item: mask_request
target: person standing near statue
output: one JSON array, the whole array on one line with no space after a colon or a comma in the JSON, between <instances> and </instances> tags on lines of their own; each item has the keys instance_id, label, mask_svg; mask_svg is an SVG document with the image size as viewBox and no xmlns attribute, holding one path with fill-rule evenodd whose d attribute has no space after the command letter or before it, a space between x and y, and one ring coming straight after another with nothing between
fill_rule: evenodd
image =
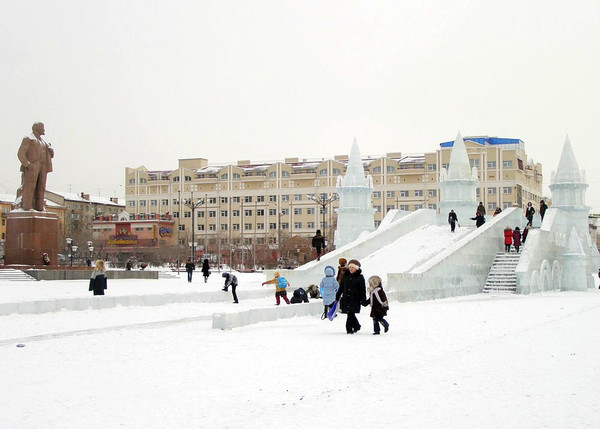
<instances>
[{"instance_id":1,"label":"person standing near statue","mask_svg":"<svg viewBox=\"0 0 600 429\"><path fill-rule=\"evenodd\" d=\"M21 199L20 206L23 210L31 210L44 211L44 199L46 184L47 173L52 172L52 159L54 155L54 151L50 144L45 141L42 137L45 133L45 129L44 124L40 122L35 122L32 127L33 133L23 138L22 142L17 154L18 158L21 163L22 181L20 192Z\"/></svg>"}]
</instances>

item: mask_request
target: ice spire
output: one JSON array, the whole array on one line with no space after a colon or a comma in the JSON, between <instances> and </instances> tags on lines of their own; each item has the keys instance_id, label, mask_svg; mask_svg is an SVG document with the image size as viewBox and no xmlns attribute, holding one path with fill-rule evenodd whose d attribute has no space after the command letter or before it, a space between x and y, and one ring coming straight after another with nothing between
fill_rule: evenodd
<instances>
[{"instance_id":1,"label":"ice spire","mask_svg":"<svg viewBox=\"0 0 600 429\"><path fill-rule=\"evenodd\" d=\"M367 178L365 177L363 164L356 137L354 137L353 143L349 157L349 160L347 166L346 173L342 180L342 186L367 186Z\"/></svg>"},{"instance_id":2,"label":"ice spire","mask_svg":"<svg viewBox=\"0 0 600 429\"><path fill-rule=\"evenodd\" d=\"M553 177L552 183L582 183L582 176L577 163L570 141L569 136L567 135L563 148L558 167Z\"/></svg>"},{"instance_id":3,"label":"ice spire","mask_svg":"<svg viewBox=\"0 0 600 429\"><path fill-rule=\"evenodd\" d=\"M472 176L472 173L469 160L463 138L459 130L453 145L452 151L451 152L449 165L446 176L446 180L453 180L458 179L467 180L471 180Z\"/></svg>"}]
</instances>

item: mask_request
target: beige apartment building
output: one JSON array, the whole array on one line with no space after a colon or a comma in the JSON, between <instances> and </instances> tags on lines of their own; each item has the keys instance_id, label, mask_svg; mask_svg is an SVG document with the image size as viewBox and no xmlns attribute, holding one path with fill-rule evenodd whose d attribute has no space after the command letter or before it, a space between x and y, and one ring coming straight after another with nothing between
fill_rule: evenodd
<instances>
[{"instance_id":1,"label":"beige apartment building","mask_svg":"<svg viewBox=\"0 0 600 429\"><path fill-rule=\"evenodd\" d=\"M217 246L223 255L225 249L255 245L266 245L270 248L277 248L292 236L312 237L317 229L321 229L330 243L336 226L335 209L338 203L335 198L337 176L345 174L348 155L342 155L329 159L307 159L289 158L276 162L252 162L248 160L212 165L206 158L180 159L178 169L163 171L150 170L143 166L136 168L126 168L126 209L135 219L156 218L164 214L172 215L178 225L178 242L187 247L192 241L192 231L197 248L202 251L208 245L207 253L212 253ZM372 175L374 185L373 200L376 227L390 209L412 211L422 208L437 209L440 198L439 177L442 168L447 167L453 142L445 142L435 152L412 155L393 153L375 157L363 157L365 173ZM527 159L523 141L516 139L501 139L493 137L465 137L465 143L472 166L477 167L480 183L476 196L492 212L498 207L524 206L529 201L536 203L542 198L542 166ZM315 195L322 203L314 202Z\"/></svg>"}]
</instances>

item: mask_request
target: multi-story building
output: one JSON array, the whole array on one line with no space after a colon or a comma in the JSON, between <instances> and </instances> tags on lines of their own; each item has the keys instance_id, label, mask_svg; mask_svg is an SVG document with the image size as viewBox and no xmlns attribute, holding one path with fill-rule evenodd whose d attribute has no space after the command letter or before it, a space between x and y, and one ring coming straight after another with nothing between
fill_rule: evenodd
<instances>
[{"instance_id":1,"label":"multi-story building","mask_svg":"<svg viewBox=\"0 0 600 429\"><path fill-rule=\"evenodd\" d=\"M344 174L348 156L342 155L329 159L309 159L287 158L283 161L254 163L244 159L235 163L211 164L204 158L180 159L178 169L163 171L150 170L143 166L138 168L126 168L126 210L134 216L142 218L164 214L172 214L178 226L178 240L181 245L190 242L193 228L194 238L200 249L208 245L207 253L213 253L219 248L220 254L231 253L233 249L251 249L256 260L256 249L252 245L262 246L266 249L280 247L290 236L311 237L317 228L323 231L328 241L332 241L336 220L337 201L333 200L330 204L317 204L313 196L322 201L327 200L336 193L336 177ZM437 209L440 198L439 175L442 168L447 167L453 142L444 142L436 152L412 155L389 153L384 156L363 158L365 172L372 175L374 185L373 200L376 227L390 209L413 211L422 208ZM468 137L464 139L472 166L477 167L480 181L476 196L491 211L497 207L524 206L528 201L539 202L542 196L542 166L528 160L522 140L516 139L502 139L491 137Z\"/></svg>"},{"instance_id":2,"label":"multi-story building","mask_svg":"<svg viewBox=\"0 0 600 429\"><path fill-rule=\"evenodd\" d=\"M124 205L119 203L117 198L108 198L93 196L83 193L79 194L46 190L45 197L47 202L46 206L48 211L56 212L59 217L59 250L66 246L65 238L70 238L83 249L84 245L88 241L93 241L93 221L99 216L107 216L116 215L124 210Z\"/></svg>"},{"instance_id":3,"label":"multi-story building","mask_svg":"<svg viewBox=\"0 0 600 429\"><path fill-rule=\"evenodd\" d=\"M12 204L15 199L15 195L5 194L0 194L0 260L4 259L4 246L6 238L6 214L11 210Z\"/></svg>"}]
</instances>

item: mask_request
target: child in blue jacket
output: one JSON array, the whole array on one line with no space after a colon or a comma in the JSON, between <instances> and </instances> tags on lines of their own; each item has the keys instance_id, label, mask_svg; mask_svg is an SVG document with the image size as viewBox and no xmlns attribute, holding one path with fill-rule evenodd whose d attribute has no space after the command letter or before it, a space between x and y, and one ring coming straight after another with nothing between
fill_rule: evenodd
<instances>
[{"instance_id":1,"label":"child in blue jacket","mask_svg":"<svg viewBox=\"0 0 600 429\"><path fill-rule=\"evenodd\" d=\"M330 266L326 266L324 270L325 276L321 281L320 286L320 291L323 301L324 307L324 311L322 319L325 319L330 308L335 300L336 294L339 288L339 285L336 279L335 275L335 271L334 267Z\"/></svg>"}]
</instances>

